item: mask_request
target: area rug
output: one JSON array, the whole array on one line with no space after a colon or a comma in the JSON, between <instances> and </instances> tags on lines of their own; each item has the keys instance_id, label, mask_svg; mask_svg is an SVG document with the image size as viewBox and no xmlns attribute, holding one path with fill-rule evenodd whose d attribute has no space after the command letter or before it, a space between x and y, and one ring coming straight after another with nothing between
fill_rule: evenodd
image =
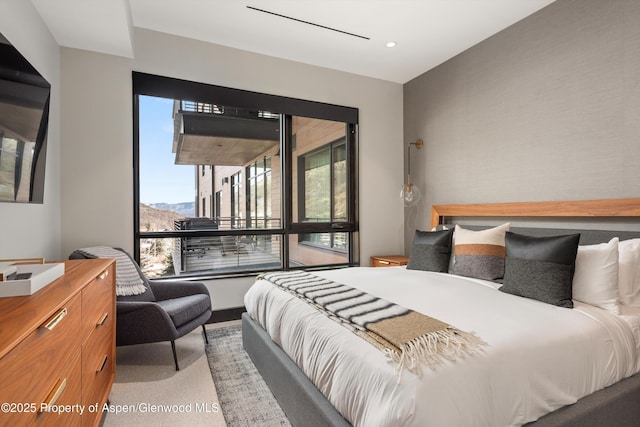
<instances>
[{"instance_id":1,"label":"area rug","mask_svg":"<svg viewBox=\"0 0 640 427\"><path fill-rule=\"evenodd\" d=\"M242 339L241 325L233 325L214 329L207 329L209 344L205 347L212 376L218 395L218 399L228 427L248 427L261 426L265 427L290 426L289 422L273 395L243 348Z\"/></svg>"}]
</instances>

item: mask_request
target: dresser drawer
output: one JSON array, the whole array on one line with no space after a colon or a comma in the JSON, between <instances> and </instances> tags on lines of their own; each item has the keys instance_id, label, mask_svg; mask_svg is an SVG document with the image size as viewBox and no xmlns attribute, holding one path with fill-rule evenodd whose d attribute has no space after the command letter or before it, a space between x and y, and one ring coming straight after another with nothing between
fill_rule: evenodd
<instances>
[{"instance_id":1,"label":"dresser drawer","mask_svg":"<svg viewBox=\"0 0 640 427\"><path fill-rule=\"evenodd\" d=\"M30 403L40 407L60 379L61 374L66 371L76 355L82 338L78 332L81 322L81 299L79 294L66 303L41 325L0 360L0 402ZM0 425L4 425L4 419L0 419Z\"/></svg>"},{"instance_id":2,"label":"dresser drawer","mask_svg":"<svg viewBox=\"0 0 640 427\"><path fill-rule=\"evenodd\" d=\"M37 415L36 422L29 425L40 426L65 426L74 427L82 425L82 417L84 417L88 409L80 405L81 399L81 356L78 350L73 362L68 365L68 370L62 374L47 397L47 403L52 405L53 411L46 411ZM55 412L63 407L64 411Z\"/></svg>"},{"instance_id":3,"label":"dresser drawer","mask_svg":"<svg viewBox=\"0 0 640 427\"><path fill-rule=\"evenodd\" d=\"M72 360L56 377L50 384L43 384L43 397L36 402L13 402L10 411L3 411L0 417L0 426L32 426L36 427L53 426L65 426L73 427L81 425L81 408L78 404L81 399L80 353L78 350Z\"/></svg>"},{"instance_id":4,"label":"dresser drawer","mask_svg":"<svg viewBox=\"0 0 640 427\"><path fill-rule=\"evenodd\" d=\"M0 413L0 426L78 426L83 425L98 426L102 415L101 411L89 411L85 401L101 408L107 400L115 375L115 261L111 259L66 260L64 275L31 296L0 298L0 403L8 403L7 411ZM47 402L56 402L52 409L67 407L67 411L63 416L53 411L38 413ZM84 404L84 413L79 412Z\"/></svg>"},{"instance_id":5,"label":"dresser drawer","mask_svg":"<svg viewBox=\"0 0 640 427\"><path fill-rule=\"evenodd\" d=\"M106 401L115 373L114 316L109 316L103 325L95 329L82 346L82 400L85 405L99 404L101 406ZM94 415L90 414L83 421L83 425L93 425L94 421L88 418ZM96 415L100 416L101 412Z\"/></svg>"},{"instance_id":6,"label":"dresser drawer","mask_svg":"<svg viewBox=\"0 0 640 427\"><path fill-rule=\"evenodd\" d=\"M90 283L82 290L82 336L85 337L89 336L95 328L105 323L108 317L113 317L114 274L110 268L102 272Z\"/></svg>"}]
</instances>

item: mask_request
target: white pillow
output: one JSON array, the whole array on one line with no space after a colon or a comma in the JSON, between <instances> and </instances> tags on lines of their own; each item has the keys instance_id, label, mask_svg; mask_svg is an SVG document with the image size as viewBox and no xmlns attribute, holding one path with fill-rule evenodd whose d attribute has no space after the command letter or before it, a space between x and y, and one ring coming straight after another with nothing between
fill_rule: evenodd
<instances>
[{"instance_id":1,"label":"white pillow","mask_svg":"<svg viewBox=\"0 0 640 427\"><path fill-rule=\"evenodd\" d=\"M619 240L616 236L607 243L593 245L579 246L577 254L575 272L573 282L573 299L607 310L615 314L619 314L618 301L619 297L618 290Z\"/></svg>"},{"instance_id":2,"label":"white pillow","mask_svg":"<svg viewBox=\"0 0 640 427\"><path fill-rule=\"evenodd\" d=\"M636 307L640 307L640 239L624 240L619 242L619 289L620 303Z\"/></svg>"}]
</instances>

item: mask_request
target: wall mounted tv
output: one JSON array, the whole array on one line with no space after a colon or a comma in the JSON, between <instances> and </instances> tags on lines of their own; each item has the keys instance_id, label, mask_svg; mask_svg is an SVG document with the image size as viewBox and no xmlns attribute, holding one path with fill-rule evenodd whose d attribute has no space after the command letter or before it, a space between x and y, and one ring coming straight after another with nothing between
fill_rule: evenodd
<instances>
[{"instance_id":1,"label":"wall mounted tv","mask_svg":"<svg viewBox=\"0 0 640 427\"><path fill-rule=\"evenodd\" d=\"M0 202L43 203L46 155L46 140L48 124L49 110L50 85L4 36L0 33Z\"/></svg>"}]
</instances>

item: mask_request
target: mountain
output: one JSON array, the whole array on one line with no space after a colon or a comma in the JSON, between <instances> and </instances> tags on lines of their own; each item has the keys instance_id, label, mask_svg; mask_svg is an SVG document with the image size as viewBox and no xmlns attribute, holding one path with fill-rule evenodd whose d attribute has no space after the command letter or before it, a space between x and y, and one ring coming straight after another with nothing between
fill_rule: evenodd
<instances>
[{"instance_id":1,"label":"mountain","mask_svg":"<svg viewBox=\"0 0 640 427\"><path fill-rule=\"evenodd\" d=\"M150 207L161 210L173 211L185 217L195 217L195 206L194 202L183 202L181 203L171 203L173 204L165 203L153 203L149 204Z\"/></svg>"},{"instance_id":2,"label":"mountain","mask_svg":"<svg viewBox=\"0 0 640 427\"><path fill-rule=\"evenodd\" d=\"M159 231L174 230L174 221L182 219L186 216L185 215L169 208L175 205L167 204L154 204L154 206L145 205L141 203L140 206L140 231ZM157 205L166 206L166 209L154 207ZM184 205L189 205L186 202ZM193 203L190 204L193 208ZM192 216L190 213L188 216Z\"/></svg>"}]
</instances>

